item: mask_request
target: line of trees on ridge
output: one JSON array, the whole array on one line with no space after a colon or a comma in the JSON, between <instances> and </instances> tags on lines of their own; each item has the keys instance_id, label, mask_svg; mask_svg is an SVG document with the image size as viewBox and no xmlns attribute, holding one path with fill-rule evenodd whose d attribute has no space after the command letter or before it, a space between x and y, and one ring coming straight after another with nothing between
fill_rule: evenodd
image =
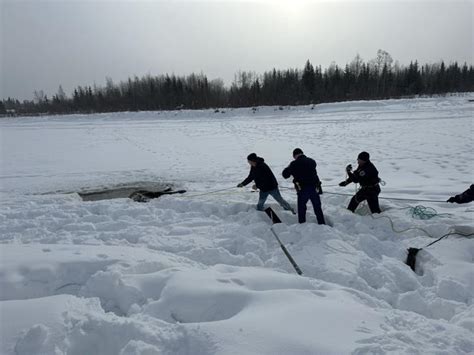
<instances>
[{"instance_id":1,"label":"line of trees on ridge","mask_svg":"<svg viewBox=\"0 0 474 355\"><path fill-rule=\"evenodd\" d=\"M440 63L420 65L416 60L407 66L400 66L386 51L378 50L376 58L366 62L358 55L344 67L340 67L334 63L324 70L319 66L315 66L308 60L302 69L272 70L259 74L247 71L238 71L230 87L226 87L221 79L210 80L203 74L193 74L185 76L167 75L135 77L115 84L111 78L106 78L105 87L91 86L79 86L74 89L72 95L68 97L60 85L57 93L50 98L41 91L35 91L33 100L21 101L11 98L0 101L0 114L14 111L18 114L90 113L99 112L153 110L196 109L234 107L250 107L266 105L298 105L351 100L365 100L407 97L418 95L433 95L454 92L467 92L474 91L474 67L465 63L461 66L456 62L446 65L442 60Z\"/></svg>"}]
</instances>

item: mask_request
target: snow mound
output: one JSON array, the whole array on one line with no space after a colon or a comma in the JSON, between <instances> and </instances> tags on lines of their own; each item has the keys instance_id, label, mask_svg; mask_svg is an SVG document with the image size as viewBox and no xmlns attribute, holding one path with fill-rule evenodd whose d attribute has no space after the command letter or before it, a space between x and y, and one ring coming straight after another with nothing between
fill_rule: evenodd
<instances>
[{"instance_id":1,"label":"snow mound","mask_svg":"<svg viewBox=\"0 0 474 355\"><path fill-rule=\"evenodd\" d=\"M27 118L0 121L3 155L0 176L0 354L115 354L203 354L474 354L474 238L453 235L429 247L424 247L448 232L473 233L472 205L445 204L446 198L462 191L472 183L473 132L471 95L424 99L342 103L301 107L227 110L218 116L211 111L148 112ZM298 225L296 216L281 209L271 198L267 201L283 222L272 227L304 273L298 276L271 232L268 216L255 210L258 194L234 187L249 173L245 158L251 151L263 156L277 176L283 197L295 207L297 197L289 182L282 181L279 174L291 159L291 151L297 146L316 159L323 184L322 206L329 225L319 226L313 213L308 211L306 224ZM363 205L354 215L345 209L354 190L336 186L344 177L344 168L362 150L369 151L386 184L381 191L381 216L371 216ZM167 181L188 193L161 197L144 204L125 198L85 202L74 192L83 187L123 187L137 181L152 185ZM415 219L408 210L421 202L437 212L430 220ZM423 248L417 255L416 274L405 263L408 248Z\"/></svg>"}]
</instances>

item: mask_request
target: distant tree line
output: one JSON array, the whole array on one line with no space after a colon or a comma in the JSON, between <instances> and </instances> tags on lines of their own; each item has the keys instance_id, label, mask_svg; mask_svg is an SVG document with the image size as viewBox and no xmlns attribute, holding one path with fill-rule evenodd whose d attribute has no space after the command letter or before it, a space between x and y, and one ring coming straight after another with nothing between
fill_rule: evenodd
<instances>
[{"instance_id":1,"label":"distant tree line","mask_svg":"<svg viewBox=\"0 0 474 355\"><path fill-rule=\"evenodd\" d=\"M457 62L446 65L443 61L439 63L421 65L416 61L404 67L394 62L389 53L379 49L375 58L365 63L358 54L346 67L340 67L334 63L324 70L319 66L313 66L308 59L303 69L272 70L259 75L253 72L239 71L230 87L226 87L221 79L210 80L203 74L193 74L186 76L166 75L135 77L115 84L111 78L106 78L106 87L77 86L71 96L67 96L60 85L57 94L49 97L41 91L35 91L33 100L20 101L12 98L0 101L0 114L13 110L20 114L59 113L82 113L149 110L199 109L225 107L245 107L267 105L295 105L352 100L364 100L409 97L416 95L432 95L453 92L467 92L474 91L474 67L465 63L460 67Z\"/></svg>"}]
</instances>

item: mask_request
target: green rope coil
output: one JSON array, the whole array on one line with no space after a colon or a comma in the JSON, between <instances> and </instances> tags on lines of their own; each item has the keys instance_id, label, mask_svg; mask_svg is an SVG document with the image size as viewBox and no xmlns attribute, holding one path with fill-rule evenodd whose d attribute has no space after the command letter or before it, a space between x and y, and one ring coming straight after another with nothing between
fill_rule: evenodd
<instances>
[{"instance_id":1,"label":"green rope coil","mask_svg":"<svg viewBox=\"0 0 474 355\"><path fill-rule=\"evenodd\" d=\"M434 217L447 216L451 215L448 213L438 213L434 208L428 207L422 205L418 205L414 207L408 207L408 213L415 219L428 220Z\"/></svg>"},{"instance_id":2,"label":"green rope coil","mask_svg":"<svg viewBox=\"0 0 474 355\"><path fill-rule=\"evenodd\" d=\"M434 217L438 216L438 215L437 211L433 208L429 207L426 207L422 205L418 205L414 207L409 207L408 212L411 216L412 218L417 219L424 220L428 220Z\"/></svg>"}]
</instances>

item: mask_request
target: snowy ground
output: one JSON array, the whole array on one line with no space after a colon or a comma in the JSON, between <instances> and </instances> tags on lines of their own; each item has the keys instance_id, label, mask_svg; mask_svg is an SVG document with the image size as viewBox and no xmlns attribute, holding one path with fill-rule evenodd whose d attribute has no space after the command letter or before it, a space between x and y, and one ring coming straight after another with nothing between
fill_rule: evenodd
<instances>
[{"instance_id":1,"label":"snowy ground","mask_svg":"<svg viewBox=\"0 0 474 355\"><path fill-rule=\"evenodd\" d=\"M0 354L437 354L466 354L474 352L474 238L452 236L419 253L416 274L404 263L407 247L422 247L434 240L419 229L396 234L387 218L373 219L363 205L356 215L345 210L350 196L329 193L352 194L355 188L335 186L345 178L344 167L354 162L359 151L368 150L385 183L380 197L443 201L474 183L473 94L442 98L341 103L301 107L248 109L105 114L3 119L0 123L0 197L3 203L0 212ZM326 193L322 196L323 210L331 226L317 226L313 212L303 226L270 199L267 203L274 208L285 223L273 227L305 274L298 277L271 234L269 218L254 209L258 194L233 187L248 175L247 155L252 151L264 157L277 176L285 198L294 205L297 199L289 181L282 180L280 172L291 160L291 151L298 146L318 161L318 170ZM454 230L473 232L474 204L463 205L383 199L380 205L397 230L418 226L435 238ZM164 196L147 204L124 199L82 202L76 192L132 185L145 182L169 184L189 191L183 195ZM404 208L421 204L434 208L442 214L430 220L413 219Z\"/></svg>"}]
</instances>

